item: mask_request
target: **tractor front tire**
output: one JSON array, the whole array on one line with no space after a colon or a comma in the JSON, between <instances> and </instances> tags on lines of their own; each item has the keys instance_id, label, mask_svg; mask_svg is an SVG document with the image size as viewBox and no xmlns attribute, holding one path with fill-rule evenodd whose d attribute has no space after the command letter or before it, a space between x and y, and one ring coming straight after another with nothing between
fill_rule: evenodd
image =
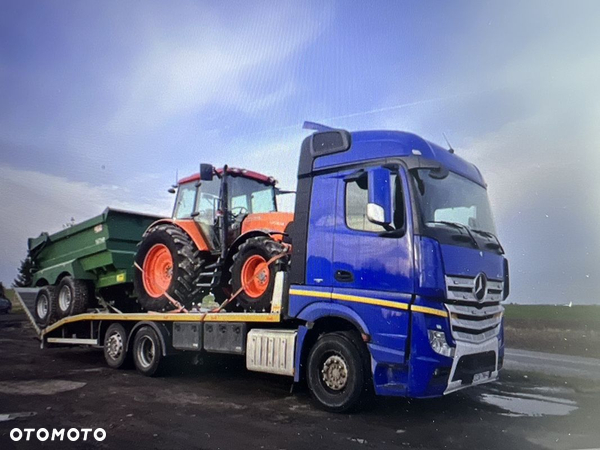
<instances>
[{"instance_id":1,"label":"tractor front tire","mask_svg":"<svg viewBox=\"0 0 600 450\"><path fill-rule=\"evenodd\" d=\"M270 310L276 273L279 267L287 261L287 256L276 261L267 267L267 262L275 256L285 252L284 245L266 236L252 237L242 244L233 258L233 262L230 269L232 290L234 293L244 287L236 299L237 308L247 311L261 312Z\"/></svg>"},{"instance_id":2,"label":"tractor front tire","mask_svg":"<svg viewBox=\"0 0 600 450\"><path fill-rule=\"evenodd\" d=\"M200 303L206 294L206 290L200 289L197 285L204 262L197 247L187 233L177 226L172 224L161 224L148 229L139 245L135 259L136 265L134 279L134 284L140 306L147 311L167 311L177 309L175 301L186 307L190 307L193 301Z\"/></svg>"}]
</instances>

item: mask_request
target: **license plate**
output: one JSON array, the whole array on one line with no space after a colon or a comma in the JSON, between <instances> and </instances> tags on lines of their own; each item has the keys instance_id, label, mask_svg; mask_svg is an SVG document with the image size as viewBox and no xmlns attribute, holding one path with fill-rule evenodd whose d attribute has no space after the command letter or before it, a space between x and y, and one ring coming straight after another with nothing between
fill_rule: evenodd
<instances>
[{"instance_id":1,"label":"license plate","mask_svg":"<svg viewBox=\"0 0 600 450\"><path fill-rule=\"evenodd\" d=\"M489 378L490 376L490 372L481 372L483 373L478 373L473 376L473 383L475 383L480 382Z\"/></svg>"}]
</instances>

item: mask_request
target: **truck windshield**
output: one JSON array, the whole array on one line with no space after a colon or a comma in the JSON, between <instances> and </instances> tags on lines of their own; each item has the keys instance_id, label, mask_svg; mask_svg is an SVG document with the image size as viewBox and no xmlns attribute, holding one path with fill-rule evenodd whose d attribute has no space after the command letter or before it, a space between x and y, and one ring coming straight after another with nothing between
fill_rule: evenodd
<instances>
[{"instance_id":1,"label":"truck windshield","mask_svg":"<svg viewBox=\"0 0 600 450\"><path fill-rule=\"evenodd\" d=\"M419 204L423 222L427 227L432 227L438 224L450 223L462 225L474 230L495 234L496 232L493 218L486 189L478 184L452 172L442 179L429 177L430 169L419 169L412 172L417 188L416 196Z\"/></svg>"}]
</instances>

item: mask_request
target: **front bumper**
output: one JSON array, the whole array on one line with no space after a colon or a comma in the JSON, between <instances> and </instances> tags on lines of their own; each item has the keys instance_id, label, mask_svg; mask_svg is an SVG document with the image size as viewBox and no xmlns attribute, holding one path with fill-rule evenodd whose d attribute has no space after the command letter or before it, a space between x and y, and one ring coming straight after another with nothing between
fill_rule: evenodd
<instances>
[{"instance_id":1,"label":"front bumper","mask_svg":"<svg viewBox=\"0 0 600 450\"><path fill-rule=\"evenodd\" d=\"M500 339L494 338L480 344L472 344L458 341L456 344L454 357L449 376L447 386L444 392L446 394L471 386L479 385L493 381L497 379L499 374L500 348Z\"/></svg>"}]
</instances>

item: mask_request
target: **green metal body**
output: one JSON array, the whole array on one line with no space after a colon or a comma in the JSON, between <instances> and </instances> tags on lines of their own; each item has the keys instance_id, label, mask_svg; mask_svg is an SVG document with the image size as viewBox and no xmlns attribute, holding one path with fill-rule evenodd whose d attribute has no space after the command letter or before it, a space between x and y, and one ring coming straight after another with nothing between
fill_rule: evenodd
<instances>
[{"instance_id":1,"label":"green metal body","mask_svg":"<svg viewBox=\"0 0 600 450\"><path fill-rule=\"evenodd\" d=\"M28 247L36 268L33 277L32 286L54 285L65 275L70 275L76 279L91 280L97 289L133 282L133 263L137 245L141 241L143 233L153 222L160 219L159 217L107 208L102 214L53 234L42 233L39 237L28 239Z\"/></svg>"}]
</instances>

